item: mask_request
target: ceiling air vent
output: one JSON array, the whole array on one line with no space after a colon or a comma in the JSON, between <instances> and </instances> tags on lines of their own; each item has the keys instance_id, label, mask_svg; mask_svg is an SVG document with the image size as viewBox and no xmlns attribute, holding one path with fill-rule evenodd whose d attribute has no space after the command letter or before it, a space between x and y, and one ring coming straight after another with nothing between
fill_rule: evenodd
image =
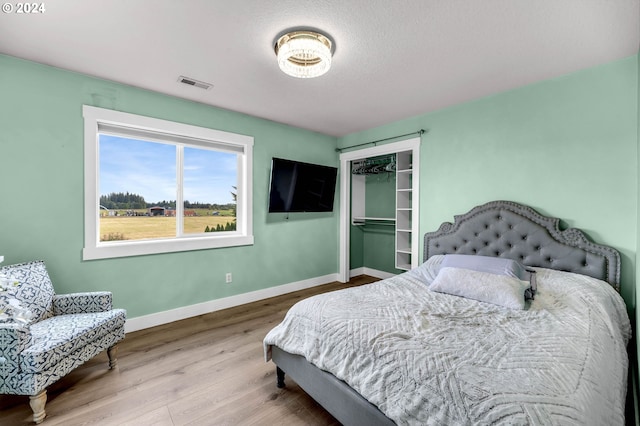
<instances>
[{"instance_id":1,"label":"ceiling air vent","mask_svg":"<svg viewBox=\"0 0 640 426\"><path fill-rule=\"evenodd\" d=\"M182 76L180 76L178 80L181 83L196 87L207 90L211 88L213 85L208 83L193 79L188 77Z\"/></svg>"}]
</instances>

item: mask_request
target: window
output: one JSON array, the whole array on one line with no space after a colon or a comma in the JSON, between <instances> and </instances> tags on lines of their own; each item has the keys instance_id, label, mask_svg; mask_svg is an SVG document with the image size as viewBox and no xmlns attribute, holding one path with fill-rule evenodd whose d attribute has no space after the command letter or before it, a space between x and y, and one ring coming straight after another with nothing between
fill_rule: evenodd
<instances>
[{"instance_id":1,"label":"window","mask_svg":"<svg viewBox=\"0 0 640 426\"><path fill-rule=\"evenodd\" d=\"M202 249L253 244L251 206L251 173L253 141L252 137L88 106L83 106L85 128L85 245L82 256L84 260Z\"/></svg>"}]
</instances>

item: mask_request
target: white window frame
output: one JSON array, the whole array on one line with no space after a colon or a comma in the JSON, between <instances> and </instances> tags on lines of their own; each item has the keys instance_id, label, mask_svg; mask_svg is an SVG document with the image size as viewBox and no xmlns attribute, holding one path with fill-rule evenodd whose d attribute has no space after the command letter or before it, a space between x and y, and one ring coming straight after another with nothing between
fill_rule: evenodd
<instances>
[{"instance_id":1,"label":"white window frame","mask_svg":"<svg viewBox=\"0 0 640 426\"><path fill-rule=\"evenodd\" d=\"M206 249L250 245L254 244L252 213L252 185L253 137L127 113L90 106L83 105L84 128L85 206L85 243L83 251L83 260L111 258ZM188 235L179 233L174 237L162 239L100 242L99 233L100 214L99 209L99 153L98 146L100 129L119 129L129 133L130 137L135 139L137 135L152 134L154 140L169 141L173 143L238 152L238 172L236 210L236 231ZM180 220L178 213L175 219Z\"/></svg>"}]
</instances>

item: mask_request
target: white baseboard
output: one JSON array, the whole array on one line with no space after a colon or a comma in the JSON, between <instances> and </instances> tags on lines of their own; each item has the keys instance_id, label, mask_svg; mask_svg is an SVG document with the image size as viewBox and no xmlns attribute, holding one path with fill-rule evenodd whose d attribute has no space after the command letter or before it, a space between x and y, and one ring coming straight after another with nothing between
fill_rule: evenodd
<instances>
[{"instance_id":1,"label":"white baseboard","mask_svg":"<svg viewBox=\"0 0 640 426\"><path fill-rule=\"evenodd\" d=\"M360 268L351 269L349 272L349 278L355 277L360 275L364 275L366 273L364 272L365 268L364 267L360 267Z\"/></svg>"},{"instance_id":2,"label":"white baseboard","mask_svg":"<svg viewBox=\"0 0 640 426\"><path fill-rule=\"evenodd\" d=\"M367 275L381 279L389 278L396 275L396 274L391 273L366 267L361 267L350 270L350 277L353 277L361 275Z\"/></svg>"},{"instance_id":3,"label":"white baseboard","mask_svg":"<svg viewBox=\"0 0 640 426\"><path fill-rule=\"evenodd\" d=\"M128 333L188 318L213 312L293 292L333 282L338 280L338 273L286 284L278 286L218 299L142 316L127 319L124 332ZM350 270L350 277L361 275L367 275L382 279L396 275L391 273L370 268L363 267Z\"/></svg>"},{"instance_id":4,"label":"white baseboard","mask_svg":"<svg viewBox=\"0 0 640 426\"><path fill-rule=\"evenodd\" d=\"M213 300L170 310L127 319L125 326L125 332L127 333L152 327L188 318L261 300L337 281L339 275L336 273L296 282L228 297Z\"/></svg>"}]
</instances>

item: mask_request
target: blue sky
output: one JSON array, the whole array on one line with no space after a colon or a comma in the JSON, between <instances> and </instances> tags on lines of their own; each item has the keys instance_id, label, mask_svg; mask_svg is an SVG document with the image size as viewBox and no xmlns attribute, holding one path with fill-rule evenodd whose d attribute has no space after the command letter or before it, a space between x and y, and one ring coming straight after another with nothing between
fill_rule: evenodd
<instances>
[{"instance_id":1,"label":"blue sky","mask_svg":"<svg viewBox=\"0 0 640 426\"><path fill-rule=\"evenodd\" d=\"M142 195L148 203L176 199L176 149L175 145L142 141L107 135L100 135L100 195L106 195L113 192L127 192ZM186 147L184 154L184 199L193 202L226 204L234 201L230 193L237 184L236 174L237 170L237 158L236 154L204 149Z\"/></svg>"}]
</instances>

